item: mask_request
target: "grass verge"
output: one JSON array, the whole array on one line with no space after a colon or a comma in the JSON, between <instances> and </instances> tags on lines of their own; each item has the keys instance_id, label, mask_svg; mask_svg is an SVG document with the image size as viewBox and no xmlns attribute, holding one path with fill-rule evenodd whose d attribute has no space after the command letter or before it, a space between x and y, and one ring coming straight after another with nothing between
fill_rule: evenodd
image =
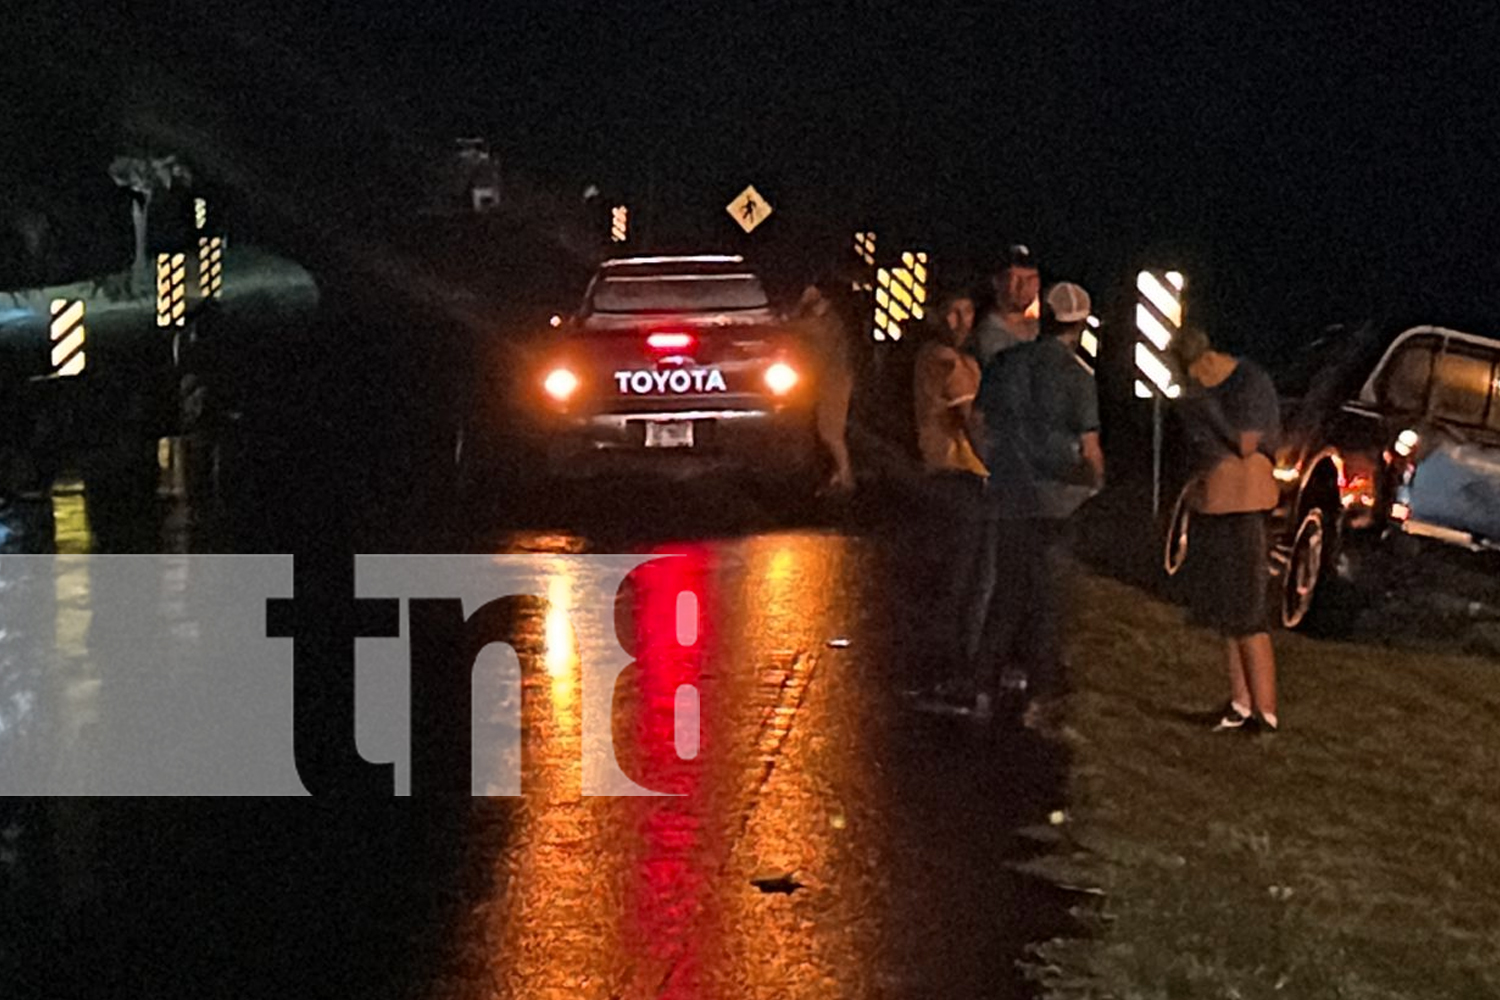
<instances>
[{"instance_id":1,"label":"grass verge","mask_svg":"<svg viewBox=\"0 0 1500 1000\"><path fill-rule=\"evenodd\" d=\"M1192 998L1500 998L1500 663L1479 657L1277 635L1283 733L1267 738L1212 733L1195 717L1223 702L1225 686L1215 637L1183 626L1180 611L1114 580L1088 576L1080 581L1072 645L1075 691L1061 735L1073 753L1072 802L1059 850L1024 867L1056 881L1103 890L1097 905L1081 914L1094 933L1087 939L1049 941L1037 947L1028 969L1045 997Z\"/></svg>"}]
</instances>

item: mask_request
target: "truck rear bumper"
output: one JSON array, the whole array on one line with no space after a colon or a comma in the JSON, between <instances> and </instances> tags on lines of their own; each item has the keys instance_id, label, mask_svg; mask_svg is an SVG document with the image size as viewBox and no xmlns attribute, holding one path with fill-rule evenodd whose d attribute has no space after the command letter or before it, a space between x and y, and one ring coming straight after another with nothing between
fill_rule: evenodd
<instances>
[{"instance_id":1,"label":"truck rear bumper","mask_svg":"<svg viewBox=\"0 0 1500 1000\"><path fill-rule=\"evenodd\" d=\"M810 459L815 441L812 414L802 410L703 409L679 411L599 414L559 421L546 432L549 472L560 475L611 468L659 470L708 465L755 469L786 469L804 466Z\"/></svg>"},{"instance_id":2,"label":"truck rear bumper","mask_svg":"<svg viewBox=\"0 0 1500 1000\"><path fill-rule=\"evenodd\" d=\"M1340 577L1360 588L1383 590L1398 588L1403 591L1441 591L1468 594L1485 603L1500 599L1500 548L1472 541L1472 536L1455 537L1453 530L1416 522L1409 522L1400 529L1354 533L1347 537L1341 547L1336 568Z\"/></svg>"},{"instance_id":3,"label":"truck rear bumper","mask_svg":"<svg viewBox=\"0 0 1500 1000\"><path fill-rule=\"evenodd\" d=\"M1417 519L1409 519L1401 524L1401 533L1414 538L1428 539L1475 553L1491 552L1500 554L1500 542L1479 537L1473 533Z\"/></svg>"}]
</instances>

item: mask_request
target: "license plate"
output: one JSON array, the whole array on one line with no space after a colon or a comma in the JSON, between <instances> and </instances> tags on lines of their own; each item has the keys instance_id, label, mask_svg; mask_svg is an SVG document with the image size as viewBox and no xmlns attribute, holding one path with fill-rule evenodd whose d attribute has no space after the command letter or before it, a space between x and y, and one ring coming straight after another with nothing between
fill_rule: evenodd
<instances>
[{"instance_id":1,"label":"license plate","mask_svg":"<svg viewBox=\"0 0 1500 1000\"><path fill-rule=\"evenodd\" d=\"M670 448L677 447L692 447L694 443L693 423L689 421L682 422L650 422L645 425L645 446L650 447Z\"/></svg>"}]
</instances>

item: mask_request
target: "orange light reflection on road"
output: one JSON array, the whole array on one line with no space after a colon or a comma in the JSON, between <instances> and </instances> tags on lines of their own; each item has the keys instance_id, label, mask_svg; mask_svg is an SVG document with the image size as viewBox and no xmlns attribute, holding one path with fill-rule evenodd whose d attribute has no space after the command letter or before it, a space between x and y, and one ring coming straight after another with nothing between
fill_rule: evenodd
<instances>
[{"instance_id":1,"label":"orange light reflection on road","mask_svg":"<svg viewBox=\"0 0 1500 1000\"><path fill-rule=\"evenodd\" d=\"M858 803L874 803L871 737L876 731L863 713L857 660L825 644L830 635L862 635L853 616L870 604L862 594L870 575L849 539L808 535L756 538L688 547L635 571L616 619L636 658L615 692L616 747L620 768L634 780L669 797L581 798L580 729L576 713L561 712L577 663L563 667L565 597L579 602L588 588L548 590L553 609L536 627L545 636L544 653L527 666L525 803L496 808L507 817L495 823L493 895L475 907L477 928L459 927L456 961L468 970L446 980L429 995L450 1000L500 996L571 1000L576 997L716 998L872 996L882 948L878 864ZM678 690L695 684L701 695L698 754L678 758ZM770 869L795 870L807 887L791 896L763 895L750 879Z\"/></svg>"},{"instance_id":2,"label":"orange light reflection on road","mask_svg":"<svg viewBox=\"0 0 1500 1000\"><path fill-rule=\"evenodd\" d=\"M759 769L750 773L746 815L729 864L730 881L745 884L753 877L790 874L804 887L791 895L765 895L753 889L724 893L725 905L719 915L728 954L717 961L724 971L707 979L732 982L736 996L817 998L874 996L884 992L875 984L882 956L882 904L875 896L881 862L855 803L874 803L871 734L862 709L860 665L871 653L857 616L872 603L863 588L878 575L866 571L856 542L840 537L801 535L762 538L746 542L746 570L738 603L745 612L738 636L763 647L754 659L764 672L756 704L762 719L753 750ZM829 637L854 635L859 658L827 647Z\"/></svg>"},{"instance_id":3,"label":"orange light reflection on road","mask_svg":"<svg viewBox=\"0 0 1500 1000\"><path fill-rule=\"evenodd\" d=\"M602 918L608 909L599 876L599 857L587 847L603 838L600 804L608 800L582 798L582 742L579 685L581 671L568 614L586 591L588 581L579 579L576 564L560 558L547 571L548 612L535 626L540 633L541 656L523 662L524 804L497 860L496 884L504 887L505 905L496 907L467 945L477 951L466 960L488 966L496 988L504 995L563 999L594 994L592 986L620 974L619 950L604 947ZM459 993L465 997L491 996L490 990ZM508 812L514 804L500 801L496 807Z\"/></svg>"},{"instance_id":4,"label":"orange light reflection on road","mask_svg":"<svg viewBox=\"0 0 1500 1000\"><path fill-rule=\"evenodd\" d=\"M548 601L549 607L544 625L544 666L550 683L549 692L554 722L559 728L569 731L577 724L577 694L576 675L581 672L569 617L572 604L572 580L562 575L555 575L550 578L548 586Z\"/></svg>"}]
</instances>

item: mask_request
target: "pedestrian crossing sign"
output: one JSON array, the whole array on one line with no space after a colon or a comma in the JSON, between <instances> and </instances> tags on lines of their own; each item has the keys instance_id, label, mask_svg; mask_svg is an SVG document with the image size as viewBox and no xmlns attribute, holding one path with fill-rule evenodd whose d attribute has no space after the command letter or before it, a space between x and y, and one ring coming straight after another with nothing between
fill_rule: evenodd
<instances>
[{"instance_id":1,"label":"pedestrian crossing sign","mask_svg":"<svg viewBox=\"0 0 1500 1000\"><path fill-rule=\"evenodd\" d=\"M749 185L726 206L726 210L746 234L750 233L772 214L773 209L753 185Z\"/></svg>"}]
</instances>

